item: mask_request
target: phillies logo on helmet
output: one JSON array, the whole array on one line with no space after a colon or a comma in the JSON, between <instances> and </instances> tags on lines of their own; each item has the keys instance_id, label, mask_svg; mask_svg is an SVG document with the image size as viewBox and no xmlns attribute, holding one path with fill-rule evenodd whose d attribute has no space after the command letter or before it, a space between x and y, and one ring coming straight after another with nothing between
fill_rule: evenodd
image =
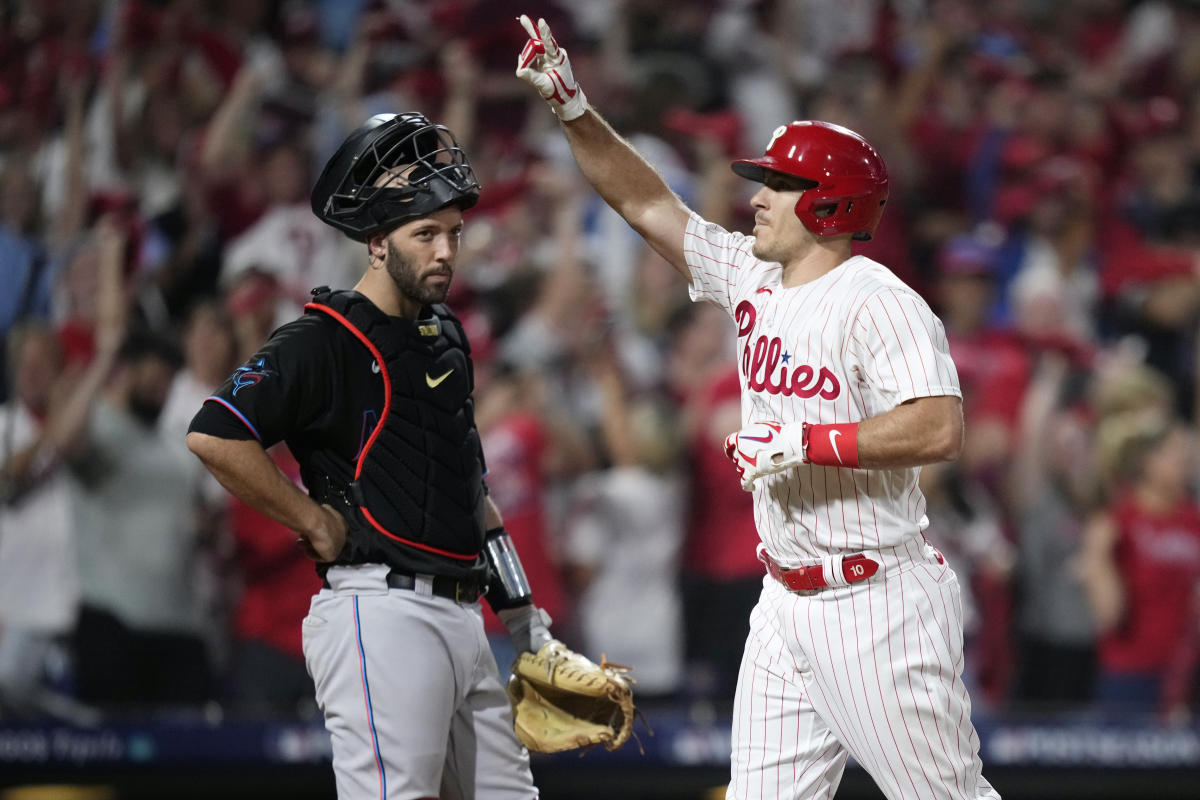
<instances>
[{"instance_id":1,"label":"phillies logo on helmet","mask_svg":"<svg viewBox=\"0 0 1200 800\"><path fill-rule=\"evenodd\" d=\"M789 130L787 125L780 125L775 128L767 145L764 151L769 151L775 143L777 139Z\"/></svg>"},{"instance_id":2,"label":"phillies logo on helmet","mask_svg":"<svg viewBox=\"0 0 1200 800\"><path fill-rule=\"evenodd\" d=\"M746 337L746 342L742 352L741 371L747 378L747 385L756 391L777 395L809 398L819 394L823 399L832 400L840 396L841 387L840 382L834 373L824 366L815 367L805 364L789 365L792 355L784 351L781 338L760 335L752 342L750 336L756 321L757 311L749 301L743 301L735 308L735 320L738 326L738 338Z\"/></svg>"}]
</instances>

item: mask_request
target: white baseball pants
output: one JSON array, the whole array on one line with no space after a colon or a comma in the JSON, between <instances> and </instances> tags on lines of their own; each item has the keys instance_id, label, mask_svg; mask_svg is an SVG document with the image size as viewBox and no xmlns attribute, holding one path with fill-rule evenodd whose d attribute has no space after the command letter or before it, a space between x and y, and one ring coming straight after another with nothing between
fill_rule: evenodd
<instances>
[{"instance_id":1,"label":"white baseball pants","mask_svg":"<svg viewBox=\"0 0 1200 800\"><path fill-rule=\"evenodd\" d=\"M978 737L971 720L971 704L961 677L963 663L962 616L958 578L931 546L921 555L883 570L864 582L802 594L791 592L769 576L752 616L735 699L729 800L827 800L834 796L850 754L868 772L889 800L940 800L1000 797L981 774Z\"/></svg>"},{"instance_id":2,"label":"white baseball pants","mask_svg":"<svg viewBox=\"0 0 1200 800\"><path fill-rule=\"evenodd\" d=\"M515 736L510 706L485 636L479 603L462 604L430 593L429 584L419 579L415 590L391 589L386 585L387 566L373 564L329 569L329 587L315 595L303 624L303 644L306 661L332 742L334 772L339 800L477 800L533 800L539 796L532 780L528 755Z\"/></svg>"}]
</instances>

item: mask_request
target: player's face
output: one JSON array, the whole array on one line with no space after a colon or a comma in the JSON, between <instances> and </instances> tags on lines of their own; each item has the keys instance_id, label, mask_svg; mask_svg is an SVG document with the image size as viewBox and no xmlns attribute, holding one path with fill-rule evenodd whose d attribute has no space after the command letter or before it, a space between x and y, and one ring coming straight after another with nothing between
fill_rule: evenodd
<instances>
[{"instance_id":1,"label":"player's face","mask_svg":"<svg viewBox=\"0 0 1200 800\"><path fill-rule=\"evenodd\" d=\"M55 338L49 332L37 331L31 333L21 344L17 355L15 377L17 394L29 408L39 413L44 412L48 406L53 385L61 369L62 359L61 350Z\"/></svg>"},{"instance_id":2,"label":"player's face","mask_svg":"<svg viewBox=\"0 0 1200 800\"><path fill-rule=\"evenodd\" d=\"M168 362L157 356L148 355L140 358L129 366L130 380L128 391L127 406L131 414L147 427L154 427L165 405L175 374L175 368Z\"/></svg>"},{"instance_id":3,"label":"player's face","mask_svg":"<svg viewBox=\"0 0 1200 800\"><path fill-rule=\"evenodd\" d=\"M755 211L755 222L753 233L756 238L752 251L754 256L764 261L785 263L796 258L808 249L814 238L795 214L795 207L806 184L795 177L768 171L763 186L751 197L751 204Z\"/></svg>"},{"instance_id":4,"label":"player's face","mask_svg":"<svg viewBox=\"0 0 1200 800\"><path fill-rule=\"evenodd\" d=\"M434 212L429 216L407 223L393 231L387 238L386 270L403 296L422 306L444 302L449 292L463 226L461 210L451 207Z\"/></svg>"}]
</instances>

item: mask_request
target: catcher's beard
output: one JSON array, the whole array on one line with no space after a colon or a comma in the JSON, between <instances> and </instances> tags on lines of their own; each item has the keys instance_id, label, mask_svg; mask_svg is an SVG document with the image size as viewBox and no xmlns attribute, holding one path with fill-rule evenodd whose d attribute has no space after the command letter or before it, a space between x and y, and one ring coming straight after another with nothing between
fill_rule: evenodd
<instances>
[{"instance_id":1,"label":"catcher's beard","mask_svg":"<svg viewBox=\"0 0 1200 800\"><path fill-rule=\"evenodd\" d=\"M386 270L399 291L406 297L423 306L436 304L444 302L448 296L450 281L440 286L430 286L423 283L416 264L399 250L391 240L387 240L387 255Z\"/></svg>"}]
</instances>

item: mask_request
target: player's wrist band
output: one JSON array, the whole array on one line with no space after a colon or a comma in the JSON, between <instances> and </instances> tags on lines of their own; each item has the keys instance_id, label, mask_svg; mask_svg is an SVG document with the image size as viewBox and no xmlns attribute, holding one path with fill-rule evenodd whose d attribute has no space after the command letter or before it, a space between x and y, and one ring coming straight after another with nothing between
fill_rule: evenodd
<instances>
[{"instance_id":1,"label":"player's wrist band","mask_svg":"<svg viewBox=\"0 0 1200 800\"><path fill-rule=\"evenodd\" d=\"M827 466L855 468L860 467L857 438L859 423L827 424L814 424L804 423L803 438L805 459L808 463Z\"/></svg>"},{"instance_id":2,"label":"player's wrist band","mask_svg":"<svg viewBox=\"0 0 1200 800\"><path fill-rule=\"evenodd\" d=\"M489 564L490 575L486 597L494 611L522 606L531 602L532 593L525 573L510 534L502 527L497 527L488 530L485 535L485 546L484 551Z\"/></svg>"}]
</instances>

